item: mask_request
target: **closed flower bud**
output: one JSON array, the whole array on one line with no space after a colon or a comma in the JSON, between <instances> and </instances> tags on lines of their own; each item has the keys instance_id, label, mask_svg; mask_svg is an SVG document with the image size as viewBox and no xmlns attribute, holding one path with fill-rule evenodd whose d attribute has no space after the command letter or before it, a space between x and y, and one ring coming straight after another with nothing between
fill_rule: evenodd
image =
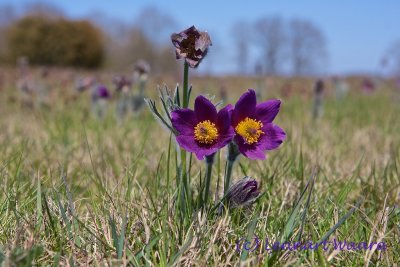
<instances>
[{"instance_id":1,"label":"closed flower bud","mask_svg":"<svg viewBox=\"0 0 400 267\"><path fill-rule=\"evenodd\" d=\"M230 186L227 193L226 198L226 202L230 208L233 208L241 206L248 206L252 204L256 200L260 194L257 181L255 179L246 176Z\"/></svg>"}]
</instances>

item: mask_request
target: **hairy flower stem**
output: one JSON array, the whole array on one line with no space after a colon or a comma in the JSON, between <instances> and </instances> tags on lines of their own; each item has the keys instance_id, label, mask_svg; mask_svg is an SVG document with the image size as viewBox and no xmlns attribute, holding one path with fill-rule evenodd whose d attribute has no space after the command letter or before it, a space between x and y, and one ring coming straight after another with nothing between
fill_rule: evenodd
<instances>
[{"instance_id":1,"label":"hairy flower stem","mask_svg":"<svg viewBox=\"0 0 400 267\"><path fill-rule=\"evenodd\" d=\"M233 166L236 159L240 153L236 144L232 142L228 145L228 150L227 163L225 171L224 184L224 195L226 194L229 188L230 184Z\"/></svg>"},{"instance_id":2,"label":"hairy flower stem","mask_svg":"<svg viewBox=\"0 0 400 267\"><path fill-rule=\"evenodd\" d=\"M146 85L146 81L145 81L141 79L139 82L139 94L140 98L144 98L144 93Z\"/></svg>"},{"instance_id":3,"label":"hairy flower stem","mask_svg":"<svg viewBox=\"0 0 400 267\"><path fill-rule=\"evenodd\" d=\"M181 178L181 185L182 183L184 189L183 192L183 200L188 200L188 196L190 196L188 180L187 174L186 151L183 149L181 149L181 174L180 172ZM189 91L188 85L189 73L189 66L185 61L184 66L183 87L183 108L187 108L188 106L189 101L188 97ZM185 201L182 202L185 203Z\"/></svg>"},{"instance_id":4,"label":"hairy flower stem","mask_svg":"<svg viewBox=\"0 0 400 267\"><path fill-rule=\"evenodd\" d=\"M210 193L210 186L212 174L212 168L213 166L215 153L212 154L206 157L206 171L205 186L203 202L203 206L204 208L207 206L208 200Z\"/></svg>"},{"instance_id":5,"label":"hairy flower stem","mask_svg":"<svg viewBox=\"0 0 400 267\"><path fill-rule=\"evenodd\" d=\"M183 85L183 108L188 108L189 104L189 70L189 66L187 62L185 60L184 67Z\"/></svg>"},{"instance_id":6,"label":"hairy flower stem","mask_svg":"<svg viewBox=\"0 0 400 267\"><path fill-rule=\"evenodd\" d=\"M234 161L228 160L227 159L227 164L225 172L224 187L224 195L226 194L229 188L230 184L231 176L234 163Z\"/></svg>"},{"instance_id":7,"label":"hairy flower stem","mask_svg":"<svg viewBox=\"0 0 400 267\"><path fill-rule=\"evenodd\" d=\"M189 187L187 173L187 162L186 157L187 159L186 151L183 149L181 149L181 181L183 185L184 189L184 193L186 197L187 196L189 195Z\"/></svg>"}]
</instances>

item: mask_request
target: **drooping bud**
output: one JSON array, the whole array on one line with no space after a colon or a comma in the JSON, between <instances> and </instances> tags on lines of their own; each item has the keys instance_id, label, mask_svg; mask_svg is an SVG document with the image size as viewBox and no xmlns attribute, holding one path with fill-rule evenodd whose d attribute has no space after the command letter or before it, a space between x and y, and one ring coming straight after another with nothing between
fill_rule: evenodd
<instances>
[{"instance_id":1,"label":"drooping bud","mask_svg":"<svg viewBox=\"0 0 400 267\"><path fill-rule=\"evenodd\" d=\"M260 194L257 181L255 179L246 176L230 186L227 193L226 198L226 202L229 208L233 208L241 206L248 206L252 204L256 200Z\"/></svg>"}]
</instances>

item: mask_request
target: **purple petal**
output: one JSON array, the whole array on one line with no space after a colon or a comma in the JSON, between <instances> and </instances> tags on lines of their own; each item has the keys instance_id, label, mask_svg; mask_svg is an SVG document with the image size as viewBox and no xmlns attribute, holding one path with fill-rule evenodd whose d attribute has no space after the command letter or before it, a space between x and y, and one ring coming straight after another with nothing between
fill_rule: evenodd
<instances>
[{"instance_id":1,"label":"purple petal","mask_svg":"<svg viewBox=\"0 0 400 267\"><path fill-rule=\"evenodd\" d=\"M176 137L176 139L179 145L186 150L190 152L196 153L200 148L195 140L193 136L180 135Z\"/></svg>"},{"instance_id":2,"label":"purple petal","mask_svg":"<svg viewBox=\"0 0 400 267\"><path fill-rule=\"evenodd\" d=\"M207 147L199 146L193 136L190 136L180 135L176 137L176 139L179 145L186 150L190 152L194 153L199 160L203 160L205 156L211 155L212 154L216 152L219 148L215 145Z\"/></svg>"},{"instance_id":3,"label":"purple petal","mask_svg":"<svg viewBox=\"0 0 400 267\"><path fill-rule=\"evenodd\" d=\"M176 110L172 112L172 116L171 119L173 127L182 135L188 135L193 136L194 134L194 128L197 122L196 117L194 111L193 111L189 109L179 109L181 110Z\"/></svg>"},{"instance_id":4,"label":"purple petal","mask_svg":"<svg viewBox=\"0 0 400 267\"><path fill-rule=\"evenodd\" d=\"M187 58L185 59L188 64L191 68L194 68L198 66L196 65L198 65L200 61L198 60Z\"/></svg>"},{"instance_id":5,"label":"purple petal","mask_svg":"<svg viewBox=\"0 0 400 267\"><path fill-rule=\"evenodd\" d=\"M196 50L200 50L202 52L206 51L209 46L212 45L210 37L208 33L206 32L200 32L200 37L196 40L195 44L195 48Z\"/></svg>"},{"instance_id":6,"label":"purple petal","mask_svg":"<svg viewBox=\"0 0 400 267\"><path fill-rule=\"evenodd\" d=\"M263 160L266 158L265 154L257 145L257 143L251 144L251 145L244 143L244 141L242 137L238 135L237 134L234 138L235 142L238 146L241 153L248 158L253 159L259 159Z\"/></svg>"},{"instance_id":7,"label":"purple petal","mask_svg":"<svg viewBox=\"0 0 400 267\"><path fill-rule=\"evenodd\" d=\"M234 137L235 136L235 132L234 132L233 128L229 128L229 130L224 134L219 135L218 140L218 145L217 145L219 149L223 148L224 147L230 143Z\"/></svg>"},{"instance_id":8,"label":"purple petal","mask_svg":"<svg viewBox=\"0 0 400 267\"><path fill-rule=\"evenodd\" d=\"M231 119L230 121L231 110L233 109L232 105L229 104L218 112L217 117L217 125L218 129L222 132L226 132L231 126Z\"/></svg>"},{"instance_id":9,"label":"purple petal","mask_svg":"<svg viewBox=\"0 0 400 267\"><path fill-rule=\"evenodd\" d=\"M269 124L264 125L262 129L264 133L260 138L258 145L259 149L264 150L272 150L278 148L281 143L285 140L286 136L285 132L279 127L278 126L271 123L267 123Z\"/></svg>"},{"instance_id":10,"label":"purple petal","mask_svg":"<svg viewBox=\"0 0 400 267\"><path fill-rule=\"evenodd\" d=\"M205 97L200 95L195 100L194 111L196 115L198 121L202 121L209 120L212 122L216 122L217 120L217 111L214 105L206 98Z\"/></svg>"},{"instance_id":11,"label":"purple petal","mask_svg":"<svg viewBox=\"0 0 400 267\"><path fill-rule=\"evenodd\" d=\"M250 89L248 91L243 94L237 102L234 109L232 113L232 126L234 127L241 121L247 117L252 117L255 111L256 103L256 95L254 90Z\"/></svg>"},{"instance_id":12,"label":"purple petal","mask_svg":"<svg viewBox=\"0 0 400 267\"><path fill-rule=\"evenodd\" d=\"M265 102L258 104L255 109L256 117L259 121L260 119L263 124L271 123L277 115L280 109L281 101L276 99L272 100L269 100Z\"/></svg>"},{"instance_id":13,"label":"purple petal","mask_svg":"<svg viewBox=\"0 0 400 267\"><path fill-rule=\"evenodd\" d=\"M266 156L264 152L257 147L253 148L255 149L251 149L244 151L246 152L242 152L243 154L244 155L250 159L257 160L265 160L266 158Z\"/></svg>"}]
</instances>

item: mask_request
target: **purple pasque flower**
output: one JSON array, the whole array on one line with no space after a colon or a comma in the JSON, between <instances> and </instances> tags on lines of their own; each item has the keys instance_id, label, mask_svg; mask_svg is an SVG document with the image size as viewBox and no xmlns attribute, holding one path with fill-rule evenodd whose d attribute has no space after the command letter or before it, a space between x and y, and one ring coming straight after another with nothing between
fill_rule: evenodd
<instances>
[{"instance_id":1,"label":"purple pasque flower","mask_svg":"<svg viewBox=\"0 0 400 267\"><path fill-rule=\"evenodd\" d=\"M369 94L373 92L376 89L375 86L374 82L370 79L368 78L364 78L362 82L362 88L364 92L365 93Z\"/></svg>"},{"instance_id":2,"label":"purple pasque flower","mask_svg":"<svg viewBox=\"0 0 400 267\"><path fill-rule=\"evenodd\" d=\"M235 135L234 140L238 147L240 152L245 156L251 159L265 159L265 152L263 151L277 149L286 137L285 132L278 126L272 123L280 109L281 101L276 99L257 104L256 101L256 94L254 90L250 89L242 95L232 111L231 118L231 124L235 131Z\"/></svg>"},{"instance_id":3,"label":"purple pasque flower","mask_svg":"<svg viewBox=\"0 0 400 267\"><path fill-rule=\"evenodd\" d=\"M125 77L126 76L120 75L122 76L115 76L112 81L115 87L116 91L122 91L123 88L130 88L132 83L131 82L130 80Z\"/></svg>"},{"instance_id":4,"label":"purple pasque flower","mask_svg":"<svg viewBox=\"0 0 400 267\"><path fill-rule=\"evenodd\" d=\"M191 26L191 27L179 33L175 33L171 35L171 41L175 47L176 57L178 59L184 58L191 68L197 67L201 60L206 56L208 47L212 44L209 34L206 32L198 31L195 26Z\"/></svg>"},{"instance_id":5,"label":"purple pasque flower","mask_svg":"<svg viewBox=\"0 0 400 267\"><path fill-rule=\"evenodd\" d=\"M194 110L184 108L172 111L172 125L178 132L176 139L179 145L186 150L195 154L199 160L214 153L229 143L232 139L234 135L234 131L230 124L230 111L233 107L229 105L217 112L216 108L208 99L203 96L198 96L195 100Z\"/></svg>"},{"instance_id":6,"label":"purple pasque flower","mask_svg":"<svg viewBox=\"0 0 400 267\"><path fill-rule=\"evenodd\" d=\"M94 92L93 90L92 99L95 101L99 99L109 99L111 96L106 86L102 84L98 84L100 85L96 85Z\"/></svg>"}]
</instances>

